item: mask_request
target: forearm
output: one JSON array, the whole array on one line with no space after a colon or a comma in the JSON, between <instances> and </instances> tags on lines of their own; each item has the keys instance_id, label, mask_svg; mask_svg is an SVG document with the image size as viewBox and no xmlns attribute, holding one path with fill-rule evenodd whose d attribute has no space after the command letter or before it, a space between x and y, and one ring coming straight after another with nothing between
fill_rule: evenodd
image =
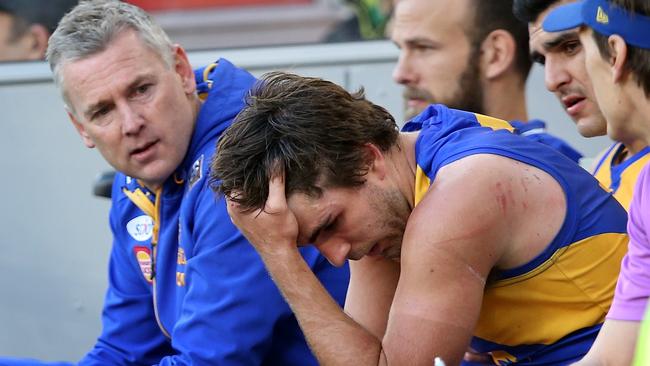
<instances>
[{"instance_id":1,"label":"forearm","mask_svg":"<svg viewBox=\"0 0 650 366\"><path fill-rule=\"evenodd\" d=\"M606 366L630 365L633 359L637 337L639 329L639 322L607 319L603 325L592 347L584 358L575 365L587 366L608 365Z\"/></svg>"},{"instance_id":2,"label":"forearm","mask_svg":"<svg viewBox=\"0 0 650 366\"><path fill-rule=\"evenodd\" d=\"M381 341L347 315L329 295L304 261L297 250L289 247L288 251L263 254L263 259L271 275L295 314L309 344L320 364L325 365L384 365L385 361L382 350Z\"/></svg>"}]
</instances>

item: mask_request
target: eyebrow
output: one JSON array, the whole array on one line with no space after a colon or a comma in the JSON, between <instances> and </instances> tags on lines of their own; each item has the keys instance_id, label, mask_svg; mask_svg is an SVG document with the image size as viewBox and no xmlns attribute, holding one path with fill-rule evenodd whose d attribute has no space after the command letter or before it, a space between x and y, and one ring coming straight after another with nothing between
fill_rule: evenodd
<instances>
[{"instance_id":1,"label":"eyebrow","mask_svg":"<svg viewBox=\"0 0 650 366\"><path fill-rule=\"evenodd\" d=\"M434 40L424 37L420 36L416 36L416 37L409 38L402 41L403 45L408 47L412 47L420 45L426 45L430 46L435 47L439 46L439 42L437 42ZM399 49L403 48L398 43L396 40L392 39L393 44Z\"/></svg>"},{"instance_id":2,"label":"eyebrow","mask_svg":"<svg viewBox=\"0 0 650 366\"><path fill-rule=\"evenodd\" d=\"M312 231L311 235L309 235L308 243L314 243L320 234L320 233L329 223L331 219L332 215L330 213L325 219L318 224L316 228Z\"/></svg>"},{"instance_id":3,"label":"eyebrow","mask_svg":"<svg viewBox=\"0 0 650 366\"><path fill-rule=\"evenodd\" d=\"M551 50L555 48L568 41L574 40L578 40L579 38L577 31L568 31L570 32L565 32L559 35L553 39L547 41L543 43L542 47L546 50Z\"/></svg>"},{"instance_id":4,"label":"eyebrow","mask_svg":"<svg viewBox=\"0 0 650 366\"><path fill-rule=\"evenodd\" d=\"M83 114L87 119L91 119L94 113L98 110L106 106L112 104L105 100L101 100L92 104L85 110ZM152 75L147 74L145 75L140 75L133 81L129 84L126 90L131 91L144 81L150 78Z\"/></svg>"}]
</instances>

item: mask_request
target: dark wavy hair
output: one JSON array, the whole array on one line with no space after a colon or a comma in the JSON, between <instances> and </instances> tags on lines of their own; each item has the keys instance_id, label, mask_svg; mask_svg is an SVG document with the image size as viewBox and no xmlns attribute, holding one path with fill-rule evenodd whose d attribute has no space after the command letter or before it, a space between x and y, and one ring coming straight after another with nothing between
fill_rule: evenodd
<instances>
[{"instance_id":1,"label":"dark wavy hair","mask_svg":"<svg viewBox=\"0 0 650 366\"><path fill-rule=\"evenodd\" d=\"M535 22L540 15L542 13L554 4L559 2L561 0L513 0L512 11L514 16L522 22L527 23L531 23Z\"/></svg>"},{"instance_id":2,"label":"dark wavy hair","mask_svg":"<svg viewBox=\"0 0 650 366\"><path fill-rule=\"evenodd\" d=\"M362 185L365 181L371 158L363 147L367 144L373 144L383 151L387 151L397 143L398 129L394 119L385 109L366 100L362 90L351 94L336 84L319 78L307 77L281 72L273 72L264 75L251 91L245 106L232 124L223 134L217 143L217 152L211 161L210 186L215 192L226 196L239 203L246 212L263 208L267 200L269 179L278 174L285 173L285 193L287 197L298 192L319 198L324 187L350 187Z\"/></svg>"}]
</instances>

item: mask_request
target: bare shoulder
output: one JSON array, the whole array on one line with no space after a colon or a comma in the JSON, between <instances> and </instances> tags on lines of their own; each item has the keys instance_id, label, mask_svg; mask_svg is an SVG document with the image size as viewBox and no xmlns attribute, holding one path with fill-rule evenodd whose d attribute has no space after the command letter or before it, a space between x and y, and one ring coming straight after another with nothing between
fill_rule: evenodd
<instances>
[{"instance_id":1,"label":"bare shoulder","mask_svg":"<svg viewBox=\"0 0 650 366\"><path fill-rule=\"evenodd\" d=\"M550 175L539 168L505 157L489 154L477 154L457 160L441 169L421 202L415 207L407 225L402 256L403 261L413 252L413 259L422 258L422 251L440 251L451 252L476 265L487 274L493 267L508 268L523 264L535 257L552 241L562 225L566 211L565 195L559 183Z\"/></svg>"}]
</instances>

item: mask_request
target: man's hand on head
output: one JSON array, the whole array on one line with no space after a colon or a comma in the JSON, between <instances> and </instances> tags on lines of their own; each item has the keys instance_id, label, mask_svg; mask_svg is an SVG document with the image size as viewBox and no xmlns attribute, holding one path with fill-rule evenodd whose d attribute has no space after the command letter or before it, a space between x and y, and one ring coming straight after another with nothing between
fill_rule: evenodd
<instances>
[{"instance_id":1,"label":"man's hand on head","mask_svg":"<svg viewBox=\"0 0 650 366\"><path fill-rule=\"evenodd\" d=\"M295 216L288 206L285 191L284 174L280 174L271 178L269 182L269 194L264 207L248 213L243 212L239 204L227 198L227 208L232 221L240 230L263 258L270 256L284 253L288 250L293 251L297 250L298 223Z\"/></svg>"}]
</instances>

